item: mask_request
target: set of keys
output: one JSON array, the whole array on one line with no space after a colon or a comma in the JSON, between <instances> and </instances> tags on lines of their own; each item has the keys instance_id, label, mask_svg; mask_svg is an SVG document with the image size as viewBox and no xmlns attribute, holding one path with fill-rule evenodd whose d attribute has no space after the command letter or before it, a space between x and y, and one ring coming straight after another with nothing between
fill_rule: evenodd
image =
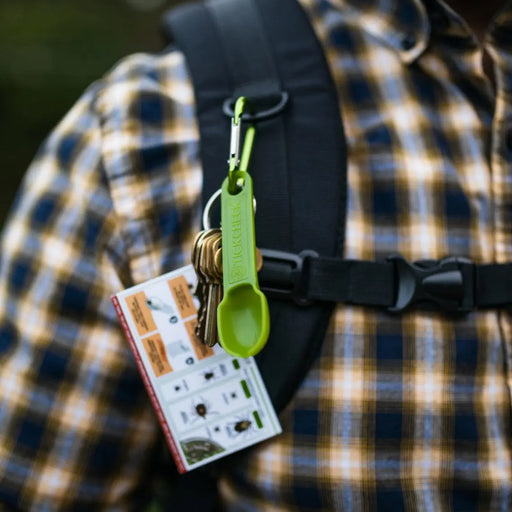
<instances>
[{"instance_id":1,"label":"set of keys","mask_svg":"<svg viewBox=\"0 0 512 512\"><path fill-rule=\"evenodd\" d=\"M222 230L218 228L208 228L198 233L193 243L192 256L192 262L198 278L196 289L194 293L199 300L199 307L195 332L196 336L206 345L212 347L218 342L217 321L217 310L222 298L222 284L223 280L222 267ZM256 248L257 271L261 270L263 263L262 253Z\"/></svg>"},{"instance_id":2,"label":"set of keys","mask_svg":"<svg viewBox=\"0 0 512 512\"><path fill-rule=\"evenodd\" d=\"M218 228L211 228L202 231L197 235L193 245L192 260L198 279L195 293L200 303L195 331L196 336L205 344L211 347L218 342L217 325L217 309L222 299L222 255L221 251L222 237L222 231Z\"/></svg>"}]
</instances>

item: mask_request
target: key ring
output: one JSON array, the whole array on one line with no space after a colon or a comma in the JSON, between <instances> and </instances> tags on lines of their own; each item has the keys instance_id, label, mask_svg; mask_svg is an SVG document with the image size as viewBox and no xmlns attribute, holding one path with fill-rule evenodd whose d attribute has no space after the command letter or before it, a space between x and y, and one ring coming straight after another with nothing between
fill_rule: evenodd
<instances>
[{"instance_id":1,"label":"key ring","mask_svg":"<svg viewBox=\"0 0 512 512\"><path fill-rule=\"evenodd\" d=\"M202 218L203 230L207 230L211 229L210 216L210 211L212 207L216 200L220 197L222 191L220 187L219 189L215 191L209 199L206 204L203 213Z\"/></svg>"},{"instance_id":2,"label":"key ring","mask_svg":"<svg viewBox=\"0 0 512 512\"><path fill-rule=\"evenodd\" d=\"M215 202L221 195L222 189L220 188L215 191L209 199L206 204L203 213L202 218L203 230L207 230L211 229L210 216L210 212ZM256 213L257 206L257 202L255 197L253 197L253 203L254 213Z\"/></svg>"}]
</instances>

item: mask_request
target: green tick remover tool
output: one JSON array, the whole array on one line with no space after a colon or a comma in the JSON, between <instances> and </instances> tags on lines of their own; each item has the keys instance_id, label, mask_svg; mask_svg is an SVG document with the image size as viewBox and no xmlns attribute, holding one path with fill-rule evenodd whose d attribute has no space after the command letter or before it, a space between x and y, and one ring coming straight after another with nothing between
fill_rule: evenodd
<instances>
[{"instance_id":1,"label":"green tick remover tool","mask_svg":"<svg viewBox=\"0 0 512 512\"><path fill-rule=\"evenodd\" d=\"M228 177L222 183L221 202L223 279L224 296L218 308L218 332L221 345L232 356L247 357L255 355L264 347L269 335L269 310L266 298L259 288L257 275L253 193L252 180L247 170L255 132L254 126L250 126L246 132L241 158L239 159L242 114L247 104L246 98L237 99L231 131L231 146Z\"/></svg>"}]
</instances>

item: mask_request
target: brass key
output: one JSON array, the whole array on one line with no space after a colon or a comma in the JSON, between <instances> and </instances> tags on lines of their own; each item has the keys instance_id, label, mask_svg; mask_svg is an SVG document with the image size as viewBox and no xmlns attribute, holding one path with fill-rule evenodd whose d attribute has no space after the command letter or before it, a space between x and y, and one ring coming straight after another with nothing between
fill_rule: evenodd
<instances>
[{"instance_id":1,"label":"brass key","mask_svg":"<svg viewBox=\"0 0 512 512\"><path fill-rule=\"evenodd\" d=\"M201 261L204 257L203 250L205 241L212 236L220 236L220 229L210 229L201 232L197 235L193 245L192 258L192 262L197 275L197 285L194 293L198 297L200 305L199 306L195 331L196 336L203 342L205 335L206 312L208 296L208 286L207 279L202 270L203 266Z\"/></svg>"},{"instance_id":2,"label":"brass key","mask_svg":"<svg viewBox=\"0 0 512 512\"><path fill-rule=\"evenodd\" d=\"M197 282L196 287L193 293L200 299L203 293L203 288L204 282L202 276L199 271L198 264L198 258L200 251L201 241L206 231L204 230L198 233L193 243L191 258L192 266L193 264L197 277Z\"/></svg>"},{"instance_id":3,"label":"brass key","mask_svg":"<svg viewBox=\"0 0 512 512\"><path fill-rule=\"evenodd\" d=\"M204 343L212 348L218 341L217 328L217 309L219 304L222 299L222 271L216 263L216 255L220 250L222 241L221 234L209 237L205 242L202 249L201 270L206 279L207 285L206 313L205 320Z\"/></svg>"}]
</instances>

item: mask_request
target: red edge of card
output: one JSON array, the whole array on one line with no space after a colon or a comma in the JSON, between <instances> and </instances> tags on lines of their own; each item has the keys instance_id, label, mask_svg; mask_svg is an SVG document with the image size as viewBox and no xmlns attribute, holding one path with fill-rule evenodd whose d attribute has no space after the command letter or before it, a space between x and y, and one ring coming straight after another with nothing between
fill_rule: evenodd
<instances>
[{"instance_id":1,"label":"red edge of card","mask_svg":"<svg viewBox=\"0 0 512 512\"><path fill-rule=\"evenodd\" d=\"M179 473L182 474L188 471L184 464L175 442L151 382L143 363L138 349L136 345L123 312L119 303L118 297L115 294L111 299L126 337L129 343L146 388L153 406L155 410L165 437L178 469Z\"/></svg>"}]
</instances>

